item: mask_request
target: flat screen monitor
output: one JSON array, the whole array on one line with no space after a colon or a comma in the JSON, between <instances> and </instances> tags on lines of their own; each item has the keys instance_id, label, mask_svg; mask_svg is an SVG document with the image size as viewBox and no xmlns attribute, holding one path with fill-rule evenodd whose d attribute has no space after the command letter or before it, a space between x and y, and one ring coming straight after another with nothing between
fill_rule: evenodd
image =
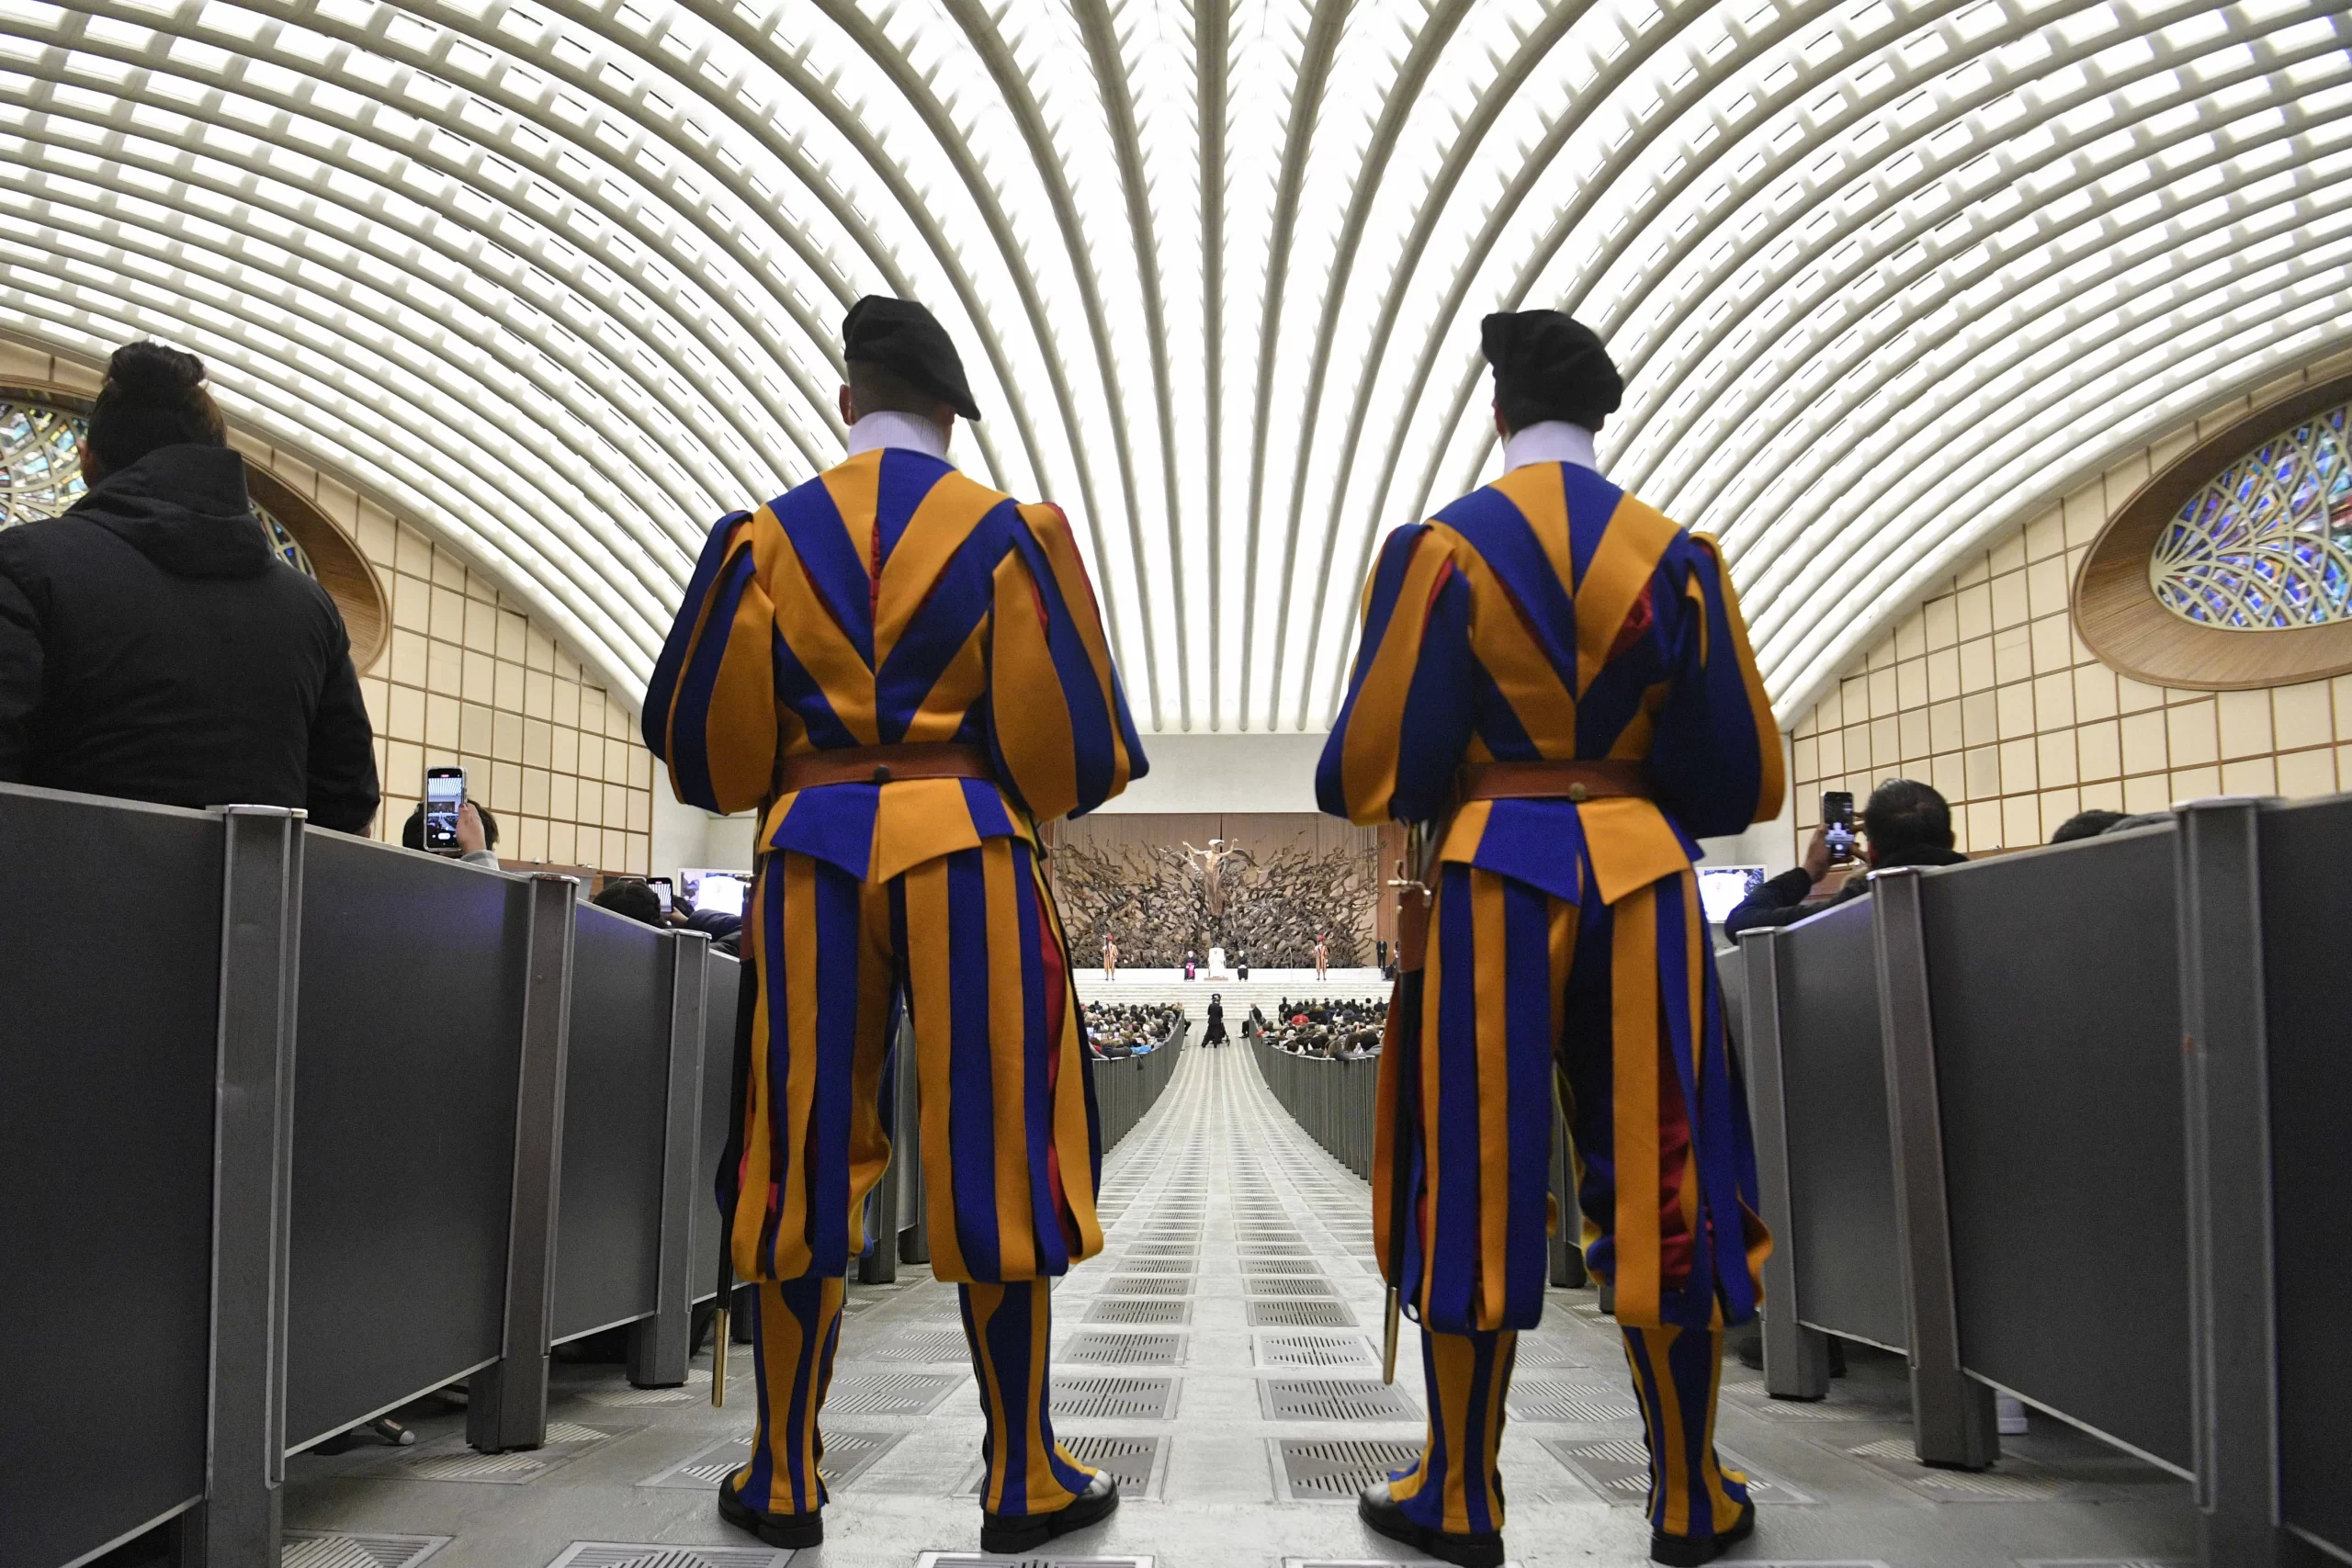
<instances>
[{"instance_id":1,"label":"flat screen monitor","mask_svg":"<svg viewBox=\"0 0 2352 1568\"><path fill-rule=\"evenodd\" d=\"M750 872L717 869L680 869L678 881L684 904L697 911L714 911L741 916L743 912L752 880Z\"/></svg>"},{"instance_id":2,"label":"flat screen monitor","mask_svg":"<svg viewBox=\"0 0 2352 1568\"><path fill-rule=\"evenodd\" d=\"M1765 867L1759 866L1702 867L1699 871L1701 900L1710 924L1721 925L1736 907L1765 880Z\"/></svg>"}]
</instances>

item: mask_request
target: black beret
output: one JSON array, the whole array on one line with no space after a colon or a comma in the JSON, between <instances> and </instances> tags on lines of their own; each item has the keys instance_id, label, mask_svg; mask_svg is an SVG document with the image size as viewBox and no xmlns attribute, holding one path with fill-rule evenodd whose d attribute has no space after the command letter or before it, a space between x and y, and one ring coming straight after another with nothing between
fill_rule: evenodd
<instances>
[{"instance_id":1,"label":"black beret","mask_svg":"<svg viewBox=\"0 0 2352 1568\"><path fill-rule=\"evenodd\" d=\"M947 333L932 313L919 302L881 296L865 296L851 306L842 324L844 361L876 365L912 385L946 401L959 416L970 422L981 418L968 388L961 360Z\"/></svg>"},{"instance_id":2,"label":"black beret","mask_svg":"<svg viewBox=\"0 0 2352 1568\"><path fill-rule=\"evenodd\" d=\"M1597 431L1606 415L1620 408L1623 390L1623 379L1595 332L1556 310L1490 313L1482 321L1482 353L1495 373L1496 400L1507 429L1515 431L1543 421L1564 420Z\"/></svg>"}]
</instances>

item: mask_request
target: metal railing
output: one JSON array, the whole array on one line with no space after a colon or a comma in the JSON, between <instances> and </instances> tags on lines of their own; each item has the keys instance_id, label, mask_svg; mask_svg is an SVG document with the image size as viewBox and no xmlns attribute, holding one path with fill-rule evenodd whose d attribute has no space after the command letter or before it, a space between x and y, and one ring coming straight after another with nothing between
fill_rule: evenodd
<instances>
[{"instance_id":1,"label":"metal railing","mask_svg":"<svg viewBox=\"0 0 2352 1568\"><path fill-rule=\"evenodd\" d=\"M0 1342L12 1348L0 1417L0 1562L54 1568L167 1524L177 1562L229 1568L277 1562L285 1456L462 1378L469 1381L468 1438L485 1452L543 1443L551 1347L625 1325L631 1382L670 1387L686 1381L693 1309L715 1290L721 1232L709 1185L728 1138L742 967L698 933L659 930L578 902L571 878L511 876L304 826L300 812L239 806L198 812L4 784L0 791L0 1228L10 1252L0 1290ZM1106 1149L1140 1120L1170 1078L1184 1035L1131 1061L1093 1063ZM899 1220L880 1258L924 1257L917 1137L905 1135L877 1192ZM128 1265L140 1276L136 1312L96 1308L119 1295L96 1282ZM910 1072L896 1075L898 1128L914 1129Z\"/></svg>"}]
</instances>

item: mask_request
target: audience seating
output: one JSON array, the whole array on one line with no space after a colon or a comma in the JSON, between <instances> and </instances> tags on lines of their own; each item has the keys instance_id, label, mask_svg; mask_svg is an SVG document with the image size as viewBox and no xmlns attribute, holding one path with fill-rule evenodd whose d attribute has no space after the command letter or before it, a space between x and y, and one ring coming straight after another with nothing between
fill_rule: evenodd
<instances>
[{"instance_id":1,"label":"audience seating","mask_svg":"<svg viewBox=\"0 0 2352 1568\"><path fill-rule=\"evenodd\" d=\"M657 930L578 901L571 878L510 876L304 826L299 812L237 807L198 812L0 784L0 1016L13 1047L0 1062L0 1232L12 1238L0 1333L17 1349L0 1419L0 1506L10 1564L52 1568L171 1520L186 1562L277 1562L284 1456L458 1379L469 1379L469 1438L486 1452L544 1441L548 1353L554 1345L626 1324L631 1381L663 1387L686 1382L693 1307L716 1293L720 1232L709 1183L728 1135L741 967L697 933ZM1106 1148L1136 1123L1169 1080L1177 1049L1095 1066ZM876 1200L899 1220L861 1269L922 1256L919 1162L904 1139ZM893 1085L899 1126L913 1126L910 1080Z\"/></svg>"}]
</instances>

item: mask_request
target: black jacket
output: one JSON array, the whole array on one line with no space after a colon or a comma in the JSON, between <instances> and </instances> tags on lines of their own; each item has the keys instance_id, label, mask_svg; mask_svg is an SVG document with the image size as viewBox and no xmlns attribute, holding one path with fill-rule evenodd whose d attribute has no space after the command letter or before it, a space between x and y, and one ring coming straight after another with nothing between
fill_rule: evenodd
<instances>
[{"instance_id":1,"label":"black jacket","mask_svg":"<svg viewBox=\"0 0 2352 1568\"><path fill-rule=\"evenodd\" d=\"M0 780L187 807L243 804L306 807L315 824L349 832L366 831L379 801L372 738L340 614L324 588L280 559L247 498L243 457L231 448L186 444L159 449L99 483L64 515L0 530Z\"/></svg>"},{"instance_id":2,"label":"black jacket","mask_svg":"<svg viewBox=\"0 0 2352 1568\"><path fill-rule=\"evenodd\" d=\"M1867 881L1857 876L1834 897L1807 908L1803 903L1815 880L1800 866L1763 883L1729 914L1723 925L1726 937L1735 937L1744 930L1791 924L1869 892ZM1887 858L1876 870L1905 866L1940 866L1965 863L1966 856L1951 850L1923 849Z\"/></svg>"}]
</instances>

